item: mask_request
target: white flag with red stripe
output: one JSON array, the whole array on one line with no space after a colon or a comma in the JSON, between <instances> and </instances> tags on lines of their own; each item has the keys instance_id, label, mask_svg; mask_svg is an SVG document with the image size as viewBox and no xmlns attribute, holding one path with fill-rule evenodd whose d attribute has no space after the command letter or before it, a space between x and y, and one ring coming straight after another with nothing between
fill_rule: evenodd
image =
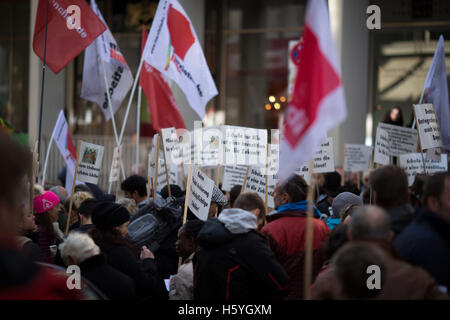
<instances>
[{"instance_id":1,"label":"white flag with red stripe","mask_svg":"<svg viewBox=\"0 0 450 320\"><path fill-rule=\"evenodd\" d=\"M340 69L335 46L331 33L327 9L326 0L310 0L307 5L305 23L303 34L303 46L300 52L300 60L293 95L286 111L283 135L281 141L280 164L280 178L285 179L295 172L295 168L308 163L313 157L318 146L325 141L328 131L342 122L347 116L343 87L340 75Z\"/></svg>"},{"instance_id":2,"label":"white flag with red stripe","mask_svg":"<svg viewBox=\"0 0 450 320\"><path fill-rule=\"evenodd\" d=\"M85 50L81 97L98 105L103 112L107 122L111 117L111 112L109 108L102 63L104 65L113 113L114 114L121 105L133 83L133 76L109 28L108 28ZM104 19L94 0L90 0L92 9L106 26Z\"/></svg>"}]
</instances>

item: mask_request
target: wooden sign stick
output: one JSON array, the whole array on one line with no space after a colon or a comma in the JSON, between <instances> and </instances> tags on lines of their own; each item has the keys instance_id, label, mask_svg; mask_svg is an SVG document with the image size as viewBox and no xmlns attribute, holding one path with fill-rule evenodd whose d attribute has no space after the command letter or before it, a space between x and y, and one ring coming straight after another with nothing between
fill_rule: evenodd
<instances>
[{"instance_id":1,"label":"wooden sign stick","mask_svg":"<svg viewBox=\"0 0 450 320\"><path fill-rule=\"evenodd\" d=\"M343 157L342 155L343 160L342 169L341 186L344 186L345 182L345 153L346 147L345 149L345 145L344 143L343 152Z\"/></svg>"},{"instance_id":2,"label":"wooden sign stick","mask_svg":"<svg viewBox=\"0 0 450 320\"><path fill-rule=\"evenodd\" d=\"M75 191L76 182L78 167L80 155L81 141L78 141L77 150L77 155L75 169L72 186L72 190L70 198L69 207L68 217L66 227L65 234L67 235L69 228L70 224L70 220L72 211L73 200L73 196Z\"/></svg>"},{"instance_id":3,"label":"wooden sign stick","mask_svg":"<svg viewBox=\"0 0 450 320\"><path fill-rule=\"evenodd\" d=\"M153 181L151 176L149 175L148 174L147 189L147 204L151 203L150 202L151 187L153 186ZM150 168L151 164L151 152L148 157L148 168Z\"/></svg>"},{"instance_id":4,"label":"wooden sign stick","mask_svg":"<svg viewBox=\"0 0 450 320\"><path fill-rule=\"evenodd\" d=\"M34 185L35 181L34 180L34 164L35 154L34 150L31 150L30 164L29 167L29 179L30 187L29 185L30 190L29 191L30 195L29 204L31 212L33 213L33 209L34 191Z\"/></svg>"},{"instance_id":5,"label":"wooden sign stick","mask_svg":"<svg viewBox=\"0 0 450 320\"><path fill-rule=\"evenodd\" d=\"M187 218L187 213L189 202L189 195L191 186L192 174L192 169L193 165L191 160L189 167L188 174L187 186L186 189L186 194L184 208L183 221L183 225L185 225ZM178 267L180 267L182 263L182 259L180 256L179 259Z\"/></svg>"},{"instance_id":6,"label":"wooden sign stick","mask_svg":"<svg viewBox=\"0 0 450 320\"><path fill-rule=\"evenodd\" d=\"M247 181L249 171L250 167L251 166L247 166L247 168L243 183L240 194L242 194L244 192L246 183Z\"/></svg>"},{"instance_id":7,"label":"wooden sign stick","mask_svg":"<svg viewBox=\"0 0 450 320\"><path fill-rule=\"evenodd\" d=\"M169 174L166 157L165 146L164 140L162 136L162 130L160 135L162 142L163 155L164 161L165 171L166 179L168 190L168 196L171 197L171 190L170 185Z\"/></svg>"},{"instance_id":8,"label":"wooden sign stick","mask_svg":"<svg viewBox=\"0 0 450 320\"><path fill-rule=\"evenodd\" d=\"M158 135L157 140L156 158L155 163L155 176L154 183L153 196L153 200L155 200L157 195L157 186L158 176L159 158L159 151L161 138L160 135Z\"/></svg>"},{"instance_id":9,"label":"wooden sign stick","mask_svg":"<svg viewBox=\"0 0 450 320\"><path fill-rule=\"evenodd\" d=\"M423 155L423 152L420 138L419 125L415 110L415 108L413 108L414 115L415 121L415 123L417 123L416 127L418 134L418 139L419 151L421 155L423 163L424 169L424 174L427 175L426 168L426 164L425 159Z\"/></svg>"},{"instance_id":10,"label":"wooden sign stick","mask_svg":"<svg viewBox=\"0 0 450 320\"><path fill-rule=\"evenodd\" d=\"M266 223L266 218L268 211L268 179L269 155L269 144L267 144L266 151L266 163L265 188L265 211L264 222L264 226Z\"/></svg>"},{"instance_id":11,"label":"wooden sign stick","mask_svg":"<svg viewBox=\"0 0 450 320\"><path fill-rule=\"evenodd\" d=\"M310 178L311 182L308 188L307 201L308 201L307 214L306 234L305 235L306 239L305 252L305 262L304 285L304 298L309 301L310 297L310 287L312 279L312 262L313 240L313 218L314 196L314 180ZM311 160L309 166L310 173L314 167L314 160Z\"/></svg>"}]
</instances>

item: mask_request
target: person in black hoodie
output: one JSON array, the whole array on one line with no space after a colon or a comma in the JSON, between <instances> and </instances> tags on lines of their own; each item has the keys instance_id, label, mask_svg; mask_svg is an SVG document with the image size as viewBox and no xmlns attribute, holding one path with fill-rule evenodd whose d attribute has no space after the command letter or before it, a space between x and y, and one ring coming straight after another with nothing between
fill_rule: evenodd
<instances>
[{"instance_id":1,"label":"person in black hoodie","mask_svg":"<svg viewBox=\"0 0 450 320\"><path fill-rule=\"evenodd\" d=\"M96 227L88 232L106 256L108 264L132 278L136 287L138 297L142 298L161 299L168 299L168 294L164 282L158 271L157 266L155 262L153 253L144 245L141 249L139 262L136 250L125 239L130 218L130 214L125 208L118 204L110 202L100 202L93 208L92 221Z\"/></svg>"},{"instance_id":2,"label":"person in black hoodie","mask_svg":"<svg viewBox=\"0 0 450 320\"><path fill-rule=\"evenodd\" d=\"M87 234L73 231L69 234L67 238L59 247L65 266L76 265L80 266L81 275L93 284L108 298L112 300L121 299L135 299L136 295L134 281L128 276L117 270L106 263L105 255L101 253L99 248Z\"/></svg>"},{"instance_id":3,"label":"person in black hoodie","mask_svg":"<svg viewBox=\"0 0 450 320\"><path fill-rule=\"evenodd\" d=\"M249 300L274 299L281 298L288 293L288 275L281 265L277 262L264 237L255 231L257 227L257 217L250 212L240 209L226 209L220 214L218 219L214 218L208 219L197 237L197 243L199 247L194 257L194 300L231 300L242 299Z\"/></svg>"}]
</instances>

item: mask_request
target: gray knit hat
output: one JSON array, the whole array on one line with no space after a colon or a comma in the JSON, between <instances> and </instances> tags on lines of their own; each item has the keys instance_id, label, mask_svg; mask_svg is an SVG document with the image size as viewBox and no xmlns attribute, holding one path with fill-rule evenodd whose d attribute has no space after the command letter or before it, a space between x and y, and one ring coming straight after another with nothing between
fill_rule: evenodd
<instances>
[{"instance_id":1,"label":"gray knit hat","mask_svg":"<svg viewBox=\"0 0 450 320\"><path fill-rule=\"evenodd\" d=\"M333 214L333 218L339 218L340 216L340 211L344 208L350 205L353 205L362 206L363 204L362 198L350 192L344 192L339 194L334 198L334 199L332 203Z\"/></svg>"}]
</instances>

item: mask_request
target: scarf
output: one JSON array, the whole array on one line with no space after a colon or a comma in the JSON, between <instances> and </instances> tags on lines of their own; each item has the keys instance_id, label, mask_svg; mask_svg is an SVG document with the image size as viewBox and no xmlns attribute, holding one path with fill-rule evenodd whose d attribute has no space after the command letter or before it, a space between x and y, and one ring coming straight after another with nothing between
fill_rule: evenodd
<instances>
[{"instance_id":1,"label":"scarf","mask_svg":"<svg viewBox=\"0 0 450 320\"><path fill-rule=\"evenodd\" d=\"M305 201L294 202L296 203L290 203L280 206L277 211L279 213L287 211L301 211L307 213L308 201L304 200ZM313 205L313 210L315 218L320 218L321 214L321 212L314 206Z\"/></svg>"}]
</instances>

